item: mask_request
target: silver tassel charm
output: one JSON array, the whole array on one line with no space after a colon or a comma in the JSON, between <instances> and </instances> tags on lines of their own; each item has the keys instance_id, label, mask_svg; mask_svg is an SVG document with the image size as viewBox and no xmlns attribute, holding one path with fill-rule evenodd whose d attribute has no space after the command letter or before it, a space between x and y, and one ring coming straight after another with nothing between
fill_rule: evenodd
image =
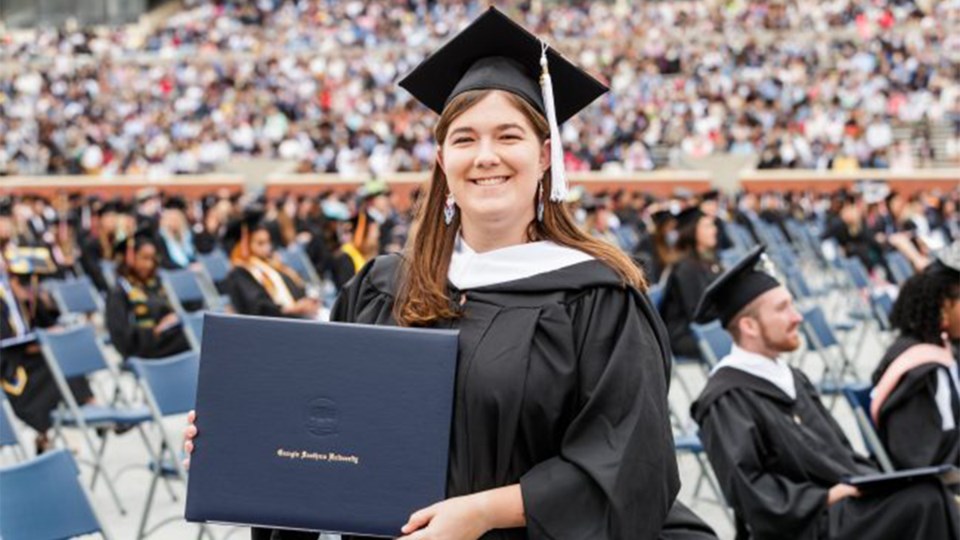
<instances>
[{"instance_id":1,"label":"silver tassel charm","mask_svg":"<svg viewBox=\"0 0 960 540\"><path fill-rule=\"evenodd\" d=\"M551 172L551 189L550 200L556 202L564 202L567 195L567 186L562 145L556 113L552 83L548 65L547 52L548 47L546 43L541 41L541 55L540 60L541 74L539 79L545 111L550 130L551 152L550 166Z\"/></svg>"}]
</instances>

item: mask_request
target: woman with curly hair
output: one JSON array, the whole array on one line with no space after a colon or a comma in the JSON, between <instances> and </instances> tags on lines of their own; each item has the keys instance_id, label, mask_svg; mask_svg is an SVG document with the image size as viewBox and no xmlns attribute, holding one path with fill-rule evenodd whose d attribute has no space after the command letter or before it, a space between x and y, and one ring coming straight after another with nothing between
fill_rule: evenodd
<instances>
[{"instance_id":1,"label":"woman with curly hair","mask_svg":"<svg viewBox=\"0 0 960 540\"><path fill-rule=\"evenodd\" d=\"M908 468L960 462L960 378L958 374L957 352L960 337L960 256L960 244L953 244L951 257L944 257L907 281L902 289L891 314L891 325L900 332L873 374L874 396L870 412L877 426L880 438L896 468Z\"/></svg>"}]
</instances>

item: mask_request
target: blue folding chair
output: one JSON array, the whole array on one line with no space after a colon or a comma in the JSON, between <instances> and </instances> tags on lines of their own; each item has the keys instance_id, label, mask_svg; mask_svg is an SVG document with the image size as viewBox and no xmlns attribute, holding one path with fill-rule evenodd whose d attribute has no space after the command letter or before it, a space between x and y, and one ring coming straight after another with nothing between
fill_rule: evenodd
<instances>
[{"instance_id":1,"label":"blue folding chair","mask_svg":"<svg viewBox=\"0 0 960 540\"><path fill-rule=\"evenodd\" d=\"M104 310L103 300L97 292L92 280L87 276L81 276L65 280L47 286L56 302L62 316L72 317L81 319L97 314L103 314Z\"/></svg>"},{"instance_id":2,"label":"blue folding chair","mask_svg":"<svg viewBox=\"0 0 960 540\"><path fill-rule=\"evenodd\" d=\"M321 286L321 281L312 263L303 248L298 244L294 243L279 252L283 264L289 267L297 273L304 282L312 285L318 288Z\"/></svg>"},{"instance_id":3,"label":"blue folding chair","mask_svg":"<svg viewBox=\"0 0 960 540\"><path fill-rule=\"evenodd\" d=\"M866 449L879 464L884 472L891 472L895 470L889 456L881 442L869 413L872 399L871 395L872 387L869 383L851 383L843 386L842 392L848 404L854 412L858 427Z\"/></svg>"},{"instance_id":4,"label":"blue folding chair","mask_svg":"<svg viewBox=\"0 0 960 540\"><path fill-rule=\"evenodd\" d=\"M893 300L889 294L885 291L873 291L870 296L872 310L882 331L892 331L892 325L890 321L890 317L893 307Z\"/></svg>"},{"instance_id":5,"label":"blue folding chair","mask_svg":"<svg viewBox=\"0 0 960 540\"><path fill-rule=\"evenodd\" d=\"M824 372L819 387L822 394L835 396L841 392L845 377L848 373L855 379L859 379L855 366L846 353L827 321L822 309L818 306L800 309L804 319L801 325L801 329L807 341L808 349L814 352L820 357L824 367Z\"/></svg>"},{"instance_id":6,"label":"blue folding chair","mask_svg":"<svg viewBox=\"0 0 960 540\"><path fill-rule=\"evenodd\" d=\"M3 487L3 495L0 499L0 538L7 540L28 540L70 538L99 532L106 540L111 538L104 528L100 519L78 479L78 470L69 452L62 450L55 450L30 460L7 467L0 468L0 483Z\"/></svg>"},{"instance_id":7,"label":"blue folding chair","mask_svg":"<svg viewBox=\"0 0 960 540\"><path fill-rule=\"evenodd\" d=\"M648 297L651 303L655 309L659 311L663 300L664 295L663 286L659 284L653 284L648 287L647 292Z\"/></svg>"},{"instance_id":8,"label":"blue folding chair","mask_svg":"<svg viewBox=\"0 0 960 540\"><path fill-rule=\"evenodd\" d=\"M222 250L215 249L209 253L199 255L198 259L211 280L215 283L220 283L227 277L231 269L231 263Z\"/></svg>"},{"instance_id":9,"label":"blue folding chair","mask_svg":"<svg viewBox=\"0 0 960 540\"><path fill-rule=\"evenodd\" d=\"M722 508L727 519L733 524L734 520L732 513L718 484L712 473L709 463L705 458L706 454L701 441L696 433L674 434L675 451L678 455L685 454L691 455L697 463L698 469L698 476L694 490L693 498L717 504ZM699 497L704 480L714 494L714 499L704 499Z\"/></svg>"},{"instance_id":10,"label":"blue folding chair","mask_svg":"<svg viewBox=\"0 0 960 540\"><path fill-rule=\"evenodd\" d=\"M100 271L109 288L113 288L116 287L116 262L106 259L99 260Z\"/></svg>"},{"instance_id":11,"label":"blue folding chair","mask_svg":"<svg viewBox=\"0 0 960 540\"><path fill-rule=\"evenodd\" d=\"M203 309L218 311L221 307L219 297L205 289L200 277L190 269L180 269L176 270L160 270L159 275L163 287L170 302L175 311L181 316L189 311L184 306L191 305L199 305Z\"/></svg>"},{"instance_id":12,"label":"blue folding chair","mask_svg":"<svg viewBox=\"0 0 960 540\"><path fill-rule=\"evenodd\" d=\"M885 254L885 259L888 267L891 273L891 278L896 284L901 285L914 274L914 268L904 255L898 251L890 251Z\"/></svg>"},{"instance_id":13,"label":"blue folding chair","mask_svg":"<svg viewBox=\"0 0 960 540\"><path fill-rule=\"evenodd\" d=\"M199 352L202 344L203 328L203 322L204 312L199 311L195 312L182 314L182 317L185 334L193 350Z\"/></svg>"},{"instance_id":14,"label":"blue folding chair","mask_svg":"<svg viewBox=\"0 0 960 540\"><path fill-rule=\"evenodd\" d=\"M159 458L151 464L153 474L137 535L138 540L151 534L166 524L180 521L183 517L178 515L159 522L148 530L146 526L158 483L162 478L169 477L186 482L187 473L183 466L177 451L182 445L169 434L164 425L163 419L171 416L185 414L194 408L199 369L199 352L189 351L166 358L146 360L134 357L129 360L131 367L137 375L155 424L160 434L160 446L153 454ZM201 525L201 535L209 532L205 526Z\"/></svg>"},{"instance_id":15,"label":"blue folding chair","mask_svg":"<svg viewBox=\"0 0 960 540\"><path fill-rule=\"evenodd\" d=\"M14 423L12 411L9 403L4 392L0 391L0 449L11 447L16 460L23 460L27 458L27 454L20 440Z\"/></svg>"},{"instance_id":16,"label":"blue folding chair","mask_svg":"<svg viewBox=\"0 0 960 540\"><path fill-rule=\"evenodd\" d=\"M729 354L733 344L732 336L722 327L719 320L715 320L704 324L691 323L690 327L692 332L704 357L711 368L717 364L720 360Z\"/></svg>"},{"instance_id":17,"label":"blue folding chair","mask_svg":"<svg viewBox=\"0 0 960 540\"><path fill-rule=\"evenodd\" d=\"M147 407L129 407L120 391L118 374L108 362L91 325L80 325L60 331L37 330L37 336L47 364L63 399L51 414L56 439L64 443L63 428L74 428L79 430L92 457L93 474L90 488L94 489L99 473L103 471L103 456L111 428L135 426L150 451L149 441L142 429L142 424L152 418ZM104 372L109 374L115 389L115 398L111 404L78 404L66 379ZM104 474L104 480L121 514L126 512L109 475ZM98 449L90 432L93 428L104 428L101 443Z\"/></svg>"}]
</instances>

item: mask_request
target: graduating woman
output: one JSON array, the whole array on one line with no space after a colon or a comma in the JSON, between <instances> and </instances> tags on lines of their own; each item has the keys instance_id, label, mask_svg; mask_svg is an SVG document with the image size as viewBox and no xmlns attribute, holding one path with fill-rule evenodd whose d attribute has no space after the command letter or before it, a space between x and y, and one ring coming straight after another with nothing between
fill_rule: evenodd
<instances>
[{"instance_id":1,"label":"graduating woman","mask_svg":"<svg viewBox=\"0 0 960 540\"><path fill-rule=\"evenodd\" d=\"M173 310L157 275L157 269L159 264L157 244L153 233L148 229L141 229L133 237L118 243L114 250L122 259L117 270L117 285L108 293L106 311L106 325L114 345L124 358L134 356L142 358L161 358L188 350L190 346L178 317Z\"/></svg>"},{"instance_id":2,"label":"graduating woman","mask_svg":"<svg viewBox=\"0 0 960 540\"><path fill-rule=\"evenodd\" d=\"M669 270L660 311L669 333L671 349L674 355L695 358L701 357L700 351L689 325L694 321L694 314L700 298L707 287L720 273L721 268L716 258L717 230L714 218L705 214L696 207L691 207L679 213L676 220L678 233L677 248L683 255Z\"/></svg>"},{"instance_id":3,"label":"graduating woman","mask_svg":"<svg viewBox=\"0 0 960 540\"><path fill-rule=\"evenodd\" d=\"M871 412L878 429L878 434L894 465L897 469L946 464L960 465L960 377L958 371L957 353L960 342L960 243L955 243L950 250L923 272L913 276L902 287L890 317L892 326L900 333L887 351L873 375L874 391Z\"/></svg>"},{"instance_id":4,"label":"graduating woman","mask_svg":"<svg viewBox=\"0 0 960 540\"><path fill-rule=\"evenodd\" d=\"M274 317L312 318L317 316L320 304L314 299L306 296L304 284L299 276L291 269L274 259L270 230L263 219L264 213L260 207L247 208L242 219L231 224L227 233L227 241L234 242L230 256L233 267L226 280L226 288L236 313Z\"/></svg>"},{"instance_id":5,"label":"graduating woman","mask_svg":"<svg viewBox=\"0 0 960 540\"><path fill-rule=\"evenodd\" d=\"M563 207L566 188L556 127L607 90L496 10L492 8L407 76L400 84L441 116L436 126L437 162L404 253L375 258L346 286L333 310L333 320L367 324L459 329L459 355L448 469L447 498L412 514L400 533L405 540L433 538L482 539L651 539L659 536L680 488L666 401L669 351L665 332L643 291L646 286L641 272L620 249L591 237L576 226ZM296 538L298 533L255 531L254 538ZM551 91L550 75L556 76L556 95ZM546 65L543 88L536 80Z\"/></svg>"}]
</instances>

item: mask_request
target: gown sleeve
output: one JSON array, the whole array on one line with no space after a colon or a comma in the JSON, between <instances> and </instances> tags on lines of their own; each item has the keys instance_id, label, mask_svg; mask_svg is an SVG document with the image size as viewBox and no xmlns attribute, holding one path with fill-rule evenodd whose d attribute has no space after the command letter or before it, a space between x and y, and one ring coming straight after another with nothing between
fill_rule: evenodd
<instances>
[{"instance_id":1,"label":"gown sleeve","mask_svg":"<svg viewBox=\"0 0 960 540\"><path fill-rule=\"evenodd\" d=\"M818 515L826 511L828 490L811 482L797 482L790 478L769 472L764 460L766 453L762 435L757 429L749 397L737 392L729 392L714 403L701 423L700 436L723 491L734 507L744 514L740 517L751 526L752 536L758 539L771 538L798 537L817 520Z\"/></svg>"},{"instance_id":2,"label":"gown sleeve","mask_svg":"<svg viewBox=\"0 0 960 540\"><path fill-rule=\"evenodd\" d=\"M668 414L664 332L644 299L624 289L605 288L588 295L571 313L578 350L576 354L579 374L578 407L562 438L559 455L538 464L521 476L520 482L527 523L526 528L530 539L656 539L679 489L677 466Z\"/></svg>"},{"instance_id":3,"label":"gown sleeve","mask_svg":"<svg viewBox=\"0 0 960 540\"><path fill-rule=\"evenodd\" d=\"M929 370L921 376L912 381L902 381L900 386L888 401L892 406L884 406L881 412L880 435L891 459L896 468L901 469L939 465L938 460L944 435L941 414L936 404L937 380L941 368Z\"/></svg>"}]
</instances>

